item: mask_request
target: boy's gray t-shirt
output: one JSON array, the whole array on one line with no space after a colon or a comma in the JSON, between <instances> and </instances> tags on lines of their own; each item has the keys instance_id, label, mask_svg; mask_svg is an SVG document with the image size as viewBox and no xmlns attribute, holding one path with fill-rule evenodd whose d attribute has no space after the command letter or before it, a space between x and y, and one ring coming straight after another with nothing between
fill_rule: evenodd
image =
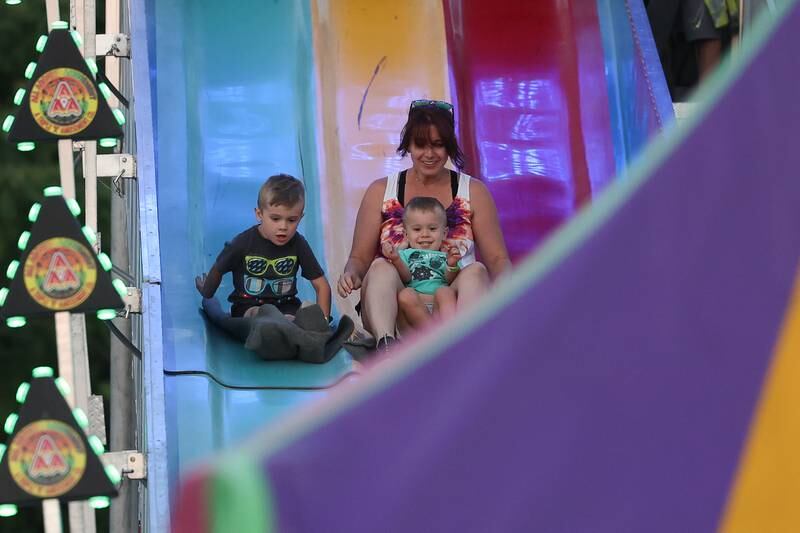
<instances>
[{"instance_id":1,"label":"boy's gray t-shirt","mask_svg":"<svg viewBox=\"0 0 800 533\"><path fill-rule=\"evenodd\" d=\"M254 298L263 301L259 303L270 303L297 295L296 278L299 269L304 278L312 280L325 275L306 239L299 232L283 246L278 246L261 236L256 225L238 235L228 242L215 261L215 268L221 273L232 272L234 289L227 300L234 304L252 302Z\"/></svg>"}]
</instances>

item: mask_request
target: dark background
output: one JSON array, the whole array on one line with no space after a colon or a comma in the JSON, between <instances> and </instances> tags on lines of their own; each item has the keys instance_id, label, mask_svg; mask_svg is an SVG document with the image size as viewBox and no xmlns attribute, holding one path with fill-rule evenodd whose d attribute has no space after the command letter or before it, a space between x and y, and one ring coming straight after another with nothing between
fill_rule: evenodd
<instances>
[{"instance_id":1,"label":"dark background","mask_svg":"<svg viewBox=\"0 0 800 533\"><path fill-rule=\"evenodd\" d=\"M31 204L40 199L43 187L60 184L56 144L37 143L35 151L25 153L17 151L14 145L8 143L6 134L0 134L0 271L2 275L0 286L8 286L5 270L10 261L20 256L16 243L21 232L29 228L27 214ZM36 41L47 29L44 0L24 0L21 5L9 6L0 0L0 103L0 121L16 110L11 99L18 88L28 86L23 73L27 64L39 55L34 48ZM53 319L28 319L28 326L13 330L0 323L0 423L8 414L19 411L14 398L16 390L20 383L30 378L32 368L42 365L58 367ZM92 392L103 395L108 415L109 335L105 326L93 316L87 315L87 322ZM10 518L0 518L0 533L43 531L40 507L20 508L19 514ZM108 252L110 196L106 180L98 186L98 221L104 251ZM96 512L98 531L108 531L108 511ZM79 202L83 208L83 181L78 163L76 169L76 182ZM103 2L98 0L97 33L103 33ZM69 1L60 0L61 20L69 20ZM65 506L62 512L64 531L69 531ZM8 435L2 434L0 442L5 442ZM97 62L102 70L102 59Z\"/></svg>"}]
</instances>

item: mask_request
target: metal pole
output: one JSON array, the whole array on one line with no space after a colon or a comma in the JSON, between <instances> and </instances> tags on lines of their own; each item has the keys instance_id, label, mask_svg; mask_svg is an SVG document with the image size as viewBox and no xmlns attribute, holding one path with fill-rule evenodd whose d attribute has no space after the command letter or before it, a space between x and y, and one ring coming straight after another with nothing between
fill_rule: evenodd
<instances>
[{"instance_id":1,"label":"metal pole","mask_svg":"<svg viewBox=\"0 0 800 533\"><path fill-rule=\"evenodd\" d=\"M111 336L110 357L110 451L136 450L135 434L136 420L134 402L133 355L115 336ZM127 204L128 185L125 179L119 182L119 195L112 187L111 206L111 257L113 264L125 272L131 272L128 239L129 234ZM111 533L125 533L139 530L138 517L137 488L136 483L124 477L119 489L119 495L111 504L109 523ZM105 0L106 19L105 33L111 35L119 33L121 24L120 0ZM115 86L120 87L120 76L119 59L107 55L105 62L105 71L107 79ZM132 321L127 318L114 319L114 324L126 338L132 339ZM117 106L117 99L109 99L109 105Z\"/></svg>"},{"instance_id":2,"label":"metal pole","mask_svg":"<svg viewBox=\"0 0 800 533\"><path fill-rule=\"evenodd\" d=\"M55 318L55 323L59 371L59 375L70 381L72 376L71 367L71 355L69 346L70 340L68 331L63 333L60 331L65 325L68 329L69 313L56 313ZM45 533L62 533L62 520L59 501L55 499L47 499L42 501L42 509ZM60 20L58 0L46 0L45 4L48 30L54 21ZM68 150L71 158L71 151L72 147L70 141L58 141L59 162L62 162L62 152ZM68 403L73 404L67 397ZM65 340L67 345L63 346Z\"/></svg>"},{"instance_id":3,"label":"metal pole","mask_svg":"<svg viewBox=\"0 0 800 533\"><path fill-rule=\"evenodd\" d=\"M47 499L42 501L44 528L45 533L63 533L60 508L60 502L56 499Z\"/></svg>"},{"instance_id":4,"label":"metal pole","mask_svg":"<svg viewBox=\"0 0 800 533\"><path fill-rule=\"evenodd\" d=\"M50 25L54 22L58 20L60 16L59 11L59 4L58 0L46 0L45 2L47 22L48 24L48 30L50 29Z\"/></svg>"},{"instance_id":5,"label":"metal pole","mask_svg":"<svg viewBox=\"0 0 800 533\"><path fill-rule=\"evenodd\" d=\"M71 360L70 372L72 376L71 385L73 393L71 406L79 408L88 414L88 404L91 393L85 323L85 318L83 314L72 315L64 313L68 319L56 317L58 339L68 335L69 341L69 354L59 354L59 372L63 375L61 364L62 360ZM58 144L59 150L59 165L61 173L61 184L64 196L68 198L76 198L76 193L72 144L71 140L60 140ZM89 533L96 533L96 527L94 511L87 502L69 502L68 508L70 531ZM76 0L70 0L70 22L72 26L82 30L85 19L83 12L76 10ZM58 347L68 345L64 340L58 340ZM68 330L64 332L65 322ZM62 324L60 332L58 324Z\"/></svg>"},{"instance_id":6,"label":"metal pole","mask_svg":"<svg viewBox=\"0 0 800 533\"><path fill-rule=\"evenodd\" d=\"M97 142L92 140L84 143L83 163L85 187L85 224L97 232L97 146ZM96 11L95 0L76 0L79 15L78 20L82 22L83 30L79 29L83 37L83 52L85 57L95 59L96 53ZM79 13L83 13L82 18Z\"/></svg>"}]
</instances>

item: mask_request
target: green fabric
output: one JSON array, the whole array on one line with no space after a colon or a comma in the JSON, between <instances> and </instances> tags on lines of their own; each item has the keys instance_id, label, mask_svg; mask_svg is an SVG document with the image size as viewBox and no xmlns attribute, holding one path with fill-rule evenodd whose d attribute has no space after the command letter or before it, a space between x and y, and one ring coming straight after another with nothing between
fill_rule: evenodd
<instances>
[{"instance_id":1,"label":"green fabric","mask_svg":"<svg viewBox=\"0 0 800 533\"><path fill-rule=\"evenodd\" d=\"M721 28L731 24L738 24L739 13L738 0L705 0L705 4L713 20L715 28Z\"/></svg>"},{"instance_id":2,"label":"green fabric","mask_svg":"<svg viewBox=\"0 0 800 533\"><path fill-rule=\"evenodd\" d=\"M235 457L226 457L219 463L219 467L215 470L211 482L211 533L259 533L277 531L277 525L274 520L273 507L271 494L261 473L261 465L253 462L253 456L240 455Z\"/></svg>"},{"instance_id":3,"label":"green fabric","mask_svg":"<svg viewBox=\"0 0 800 533\"><path fill-rule=\"evenodd\" d=\"M447 266L446 257L448 256L443 252L435 250L429 250L407 248L399 251L399 255L401 259L408 267L411 274L411 281L406 285L420 293L432 295L438 288L448 285L445 274Z\"/></svg>"}]
</instances>

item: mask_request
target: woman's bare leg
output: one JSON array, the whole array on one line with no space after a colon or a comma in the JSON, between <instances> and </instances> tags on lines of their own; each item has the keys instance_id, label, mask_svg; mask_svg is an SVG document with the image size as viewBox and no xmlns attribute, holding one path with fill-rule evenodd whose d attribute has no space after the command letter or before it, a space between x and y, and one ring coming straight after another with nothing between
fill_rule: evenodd
<instances>
[{"instance_id":1,"label":"woman's bare leg","mask_svg":"<svg viewBox=\"0 0 800 533\"><path fill-rule=\"evenodd\" d=\"M395 267L382 258L377 258L371 265L363 281L361 291L362 319L364 326L377 340L386 336L395 337L395 326L398 316L398 308L397 295L404 287Z\"/></svg>"},{"instance_id":2,"label":"woman's bare leg","mask_svg":"<svg viewBox=\"0 0 800 533\"><path fill-rule=\"evenodd\" d=\"M430 320L430 316L427 307L420 297L420 295L416 290L409 288L404 288L398 294L397 300L400 308L410 326L415 328L421 326Z\"/></svg>"},{"instance_id":3,"label":"woman's bare leg","mask_svg":"<svg viewBox=\"0 0 800 533\"><path fill-rule=\"evenodd\" d=\"M452 283L451 288L455 290L457 297L457 308L460 310L468 307L482 298L489 288L490 282L488 272L486 268L482 263L477 262L469 265L460 272Z\"/></svg>"},{"instance_id":4,"label":"woman's bare leg","mask_svg":"<svg viewBox=\"0 0 800 533\"><path fill-rule=\"evenodd\" d=\"M455 290L451 287L447 286L443 286L436 290L434 294L434 305L437 313L441 319L445 319L451 316L456 312L457 298Z\"/></svg>"}]
</instances>

